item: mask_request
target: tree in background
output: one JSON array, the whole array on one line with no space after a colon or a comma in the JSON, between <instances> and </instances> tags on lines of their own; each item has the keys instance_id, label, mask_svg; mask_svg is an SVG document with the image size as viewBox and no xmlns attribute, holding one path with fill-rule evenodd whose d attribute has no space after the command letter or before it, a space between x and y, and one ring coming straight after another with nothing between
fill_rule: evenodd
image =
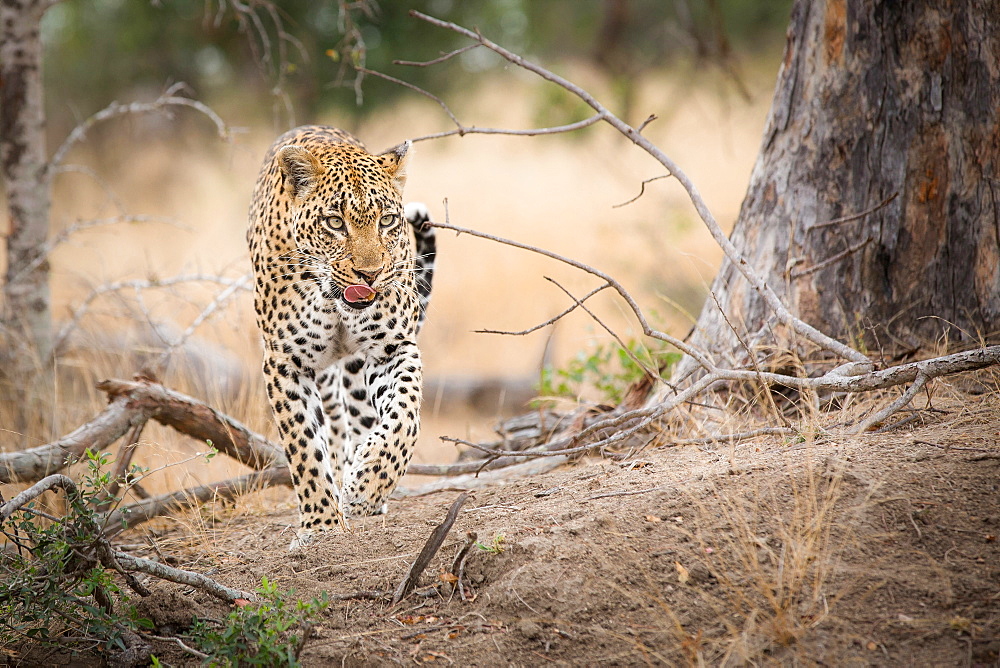
<instances>
[{"instance_id":1,"label":"tree in background","mask_svg":"<svg viewBox=\"0 0 1000 668\"><path fill-rule=\"evenodd\" d=\"M973 345L1000 333L1000 94L1000 4L994 0L964 2L852 0L798 1L793 9L787 47L761 149L732 239L737 248L799 317L832 336L889 358L940 342ZM717 275L690 342L724 358L746 363L748 348L801 348L802 340L775 323L762 295L739 277L737 265L727 260Z\"/></svg>"},{"instance_id":2,"label":"tree in background","mask_svg":"<svg viewBox=\"0 0 1000 668\"><path fill-rule=\"evenodd\" d=\"M20 403L28 402L39 388L35 383L39 368L51 353L52 331L48 261L41 253L49 236L50 175L45 136L45 120L42 83L42 45L39 35L41 17L50 4L47 0L26 0L18 2L4 0L0 5L0 170L6 190L9 223L6 233L6 272L3 288L3 303L0 315L0 361L4 383L0 387L4 395Z\"/></svg>"}]
</instances>

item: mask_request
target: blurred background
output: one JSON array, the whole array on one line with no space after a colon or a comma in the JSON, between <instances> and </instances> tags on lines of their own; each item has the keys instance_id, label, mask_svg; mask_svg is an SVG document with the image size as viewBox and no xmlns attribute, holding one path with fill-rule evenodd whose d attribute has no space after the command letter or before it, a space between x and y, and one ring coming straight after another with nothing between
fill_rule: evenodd
<instances>
[{"instance_id":1,"label":"blurred background","mask_svg":"<svg viewBox=\"0 0 1000 668\"><path fill-rule=\"evenodd\" d=\"M49 9L43 20L49 145L53 151L79 123L112 102L152 101L173 83L184 82L188 95L209 105L235 131L223 141L208 118L189 109L129 116L95 125L71 152L54 184L53 232L71 231L53 257L54 314L60 323L81 316L60 363L61 392L53 408L55 433L64 433L93 415L104 402L92 385L102 377L130 375L178 341L224 287L209 280L147 288L179 276L239 278L250 270L245 241L246 210L264 151L277 135L295 125L314 122L339 126L356 134L372 151L454 127L438 104L414 91L356 70L359 65L406 80L444 99L465 125L518 129L559 125L584 119L590 110L568 93L477 48L431 68L393 65L393 60L431 60L468 42L408 15L411 8L467 26L582 86L634 126L655 115L643 132L686 170L726 229L735 220L754 161L780 62L790 0L501 0L485 3L433 0L406 2L167 0L67 0ZM721 257L677 183L661 177L662 167L607 126L596 125L574 134L536 137L468 136L417 142L404 200L426 202L434 218L542 247L608 272L630 289L654 326L683 338L697 314ZM429 319L421 336L427 382L422 439L416 462L452 461L456 452L439 435L487 440L498 418L525 410L548 364L548 379L541 389L594 401L607 400L586 370L587 362L610 351L614 340L585 313L575 313L526 337L474 333L478 329L523 330L545 321L573 303L547 276L578 297L600 284L597 278L539 256L474 238L439 231L439 253ZM260 347L249 292L237 291L198 325L162 369L161 381L205 400L268 436L275 437L259 373ZM145 466L155 467L190 456L194 445L152 425L143 434ZM619 298L601 294L593 300L594 312L626 342L641 333ZM191 483L220 478L225 462L186 471ZM89 226L90 222L119 218L120 224Z\"/></svg>"}]
</instances>

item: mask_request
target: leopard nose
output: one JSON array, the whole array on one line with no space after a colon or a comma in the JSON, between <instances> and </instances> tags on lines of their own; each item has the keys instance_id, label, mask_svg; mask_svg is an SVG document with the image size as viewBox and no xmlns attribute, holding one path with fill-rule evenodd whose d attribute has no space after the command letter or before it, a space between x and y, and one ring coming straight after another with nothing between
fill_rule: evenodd
<instances>
[{"instance_id":1,"label":"leopard nose","mask_svg":"<svg viewBox=\"0 0 1000 668\"><path fill-rule=\"evenodd\" d=\"M381 272L381 268L376 268L378 269L364 270L354 269L355 274L364 280L370 285L372 285Z\"/></svg>"}]
</instances>

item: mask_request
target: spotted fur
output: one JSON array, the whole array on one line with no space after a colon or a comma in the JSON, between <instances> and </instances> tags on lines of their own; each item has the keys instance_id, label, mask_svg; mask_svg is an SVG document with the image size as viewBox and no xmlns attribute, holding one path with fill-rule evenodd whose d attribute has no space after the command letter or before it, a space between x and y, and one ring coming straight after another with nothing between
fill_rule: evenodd
<instances>
[{"instance_id":1,"label":"spotted fur","mask_svg":"<svg viewBox=\"0 0 1000 668\"><path fill-rule=\"evenodd\" d=\"M279 137L265 158L250 206L248 238L255 279L255 309L265 348L263 370L267 392L285 449L299 503L300 527L292 548L309 543L318 532L343 526L346 517L385 513L387 500L409 463L419 431L422 392L421 357L415 341L429 301L435 253L434 235L424 206L400 204L410 150L409 141L378 155L369 154L357 139L343 131L323 126L302 126ZM344 288L354 284L368 284L377 294L370 304L345 301Z\"/></svg>"}]
</instances>

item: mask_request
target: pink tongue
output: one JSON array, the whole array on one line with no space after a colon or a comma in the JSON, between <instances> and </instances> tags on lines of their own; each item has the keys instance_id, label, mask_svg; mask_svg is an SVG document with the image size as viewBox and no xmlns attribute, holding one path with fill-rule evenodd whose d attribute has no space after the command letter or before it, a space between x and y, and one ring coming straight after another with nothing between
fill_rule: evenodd
<instances>
[{"instance_id":1,"label":"pink tongue","mask_svg":"<svg viewBox=\"0 0 1000 668\"><path fill-rule=\"evenodd\" d=\"M347 302L362 302L371 301L375 296L375 290L367 285L360 284L347 286L344 290L344 297Z\"/></svg>"}]
</instances>

